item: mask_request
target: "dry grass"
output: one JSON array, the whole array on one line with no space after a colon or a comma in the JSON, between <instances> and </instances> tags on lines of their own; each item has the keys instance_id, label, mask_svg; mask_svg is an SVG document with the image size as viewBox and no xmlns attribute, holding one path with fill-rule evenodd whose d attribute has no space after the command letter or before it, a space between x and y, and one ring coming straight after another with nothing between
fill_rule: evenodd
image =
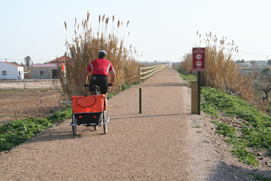
<instances>
[{"instance_id":1,"label":"dry grass","mask_svg":"<svg viewBox=\"0 0 271 181\"><path fill-rule=\"evenodd\" d=\"M84 95L83 80L83 75L89 63L93 60L98 58L98 52L101 50L105 50L107 53L107 59L112 63L117 75L113 88L108 91L111 92L117 92L122 84L130 84L137 81L137 72L140 65L136 60L138 56L136 51L131 45L128 49L124 45L124 40L129 21L127 22L124 33L123 37L119 36L120 28L122 31L123 24L119 20L117 23L117 27L114 26L115 22L115 16L112 17L112 29L111 33L108 33L109 17L106 18L105 15L99 17L99 23L98 32L93 32L89 22L89 18L90 14L87 12L87 19L82 21L81 27L77 24L77 20L75 18L74 31L74 37L71 43L66 40L67 51L67 55L73 60L66 63L66 75L60 71L60 77L61 85L66 97L69 98L73 95ZM64 24L66 29L67 29L66 21ZM77 32L84 32L80 34Z\"/></svg>"},{"instance_id":2,"label":"dry grass","mask_svg":"<svg viewBox=\"0 0 271 181\"><path fill-rule=\"evenodd\" d=\"M262 101L255 97L254 92L253 82L255 77L255 74L248 78L244 74L240 76L240 74L237 69L237 65L232 58L231 53L234 52L238 52L238 46L236 46L234 40L226 44L227 37L223 37L219 42L216 36L212 36L211 31L210 34L206 34L206 38L203 39L206 45L206 72L202 72L202 85L207 86L213 87L217 89L221 90L229 94L234 94L239 96L243 99L249 102L253 105L260 110L264 111L264 107L265 105ZM184 61L180 63L179 69L184 71L188 73L192 73L192 54L188 53L183 57ZM225 46L229 47L227 55L225 52ZM201 39L201 35L197 33L199 36Z\"/></svg>"}]
</instances>

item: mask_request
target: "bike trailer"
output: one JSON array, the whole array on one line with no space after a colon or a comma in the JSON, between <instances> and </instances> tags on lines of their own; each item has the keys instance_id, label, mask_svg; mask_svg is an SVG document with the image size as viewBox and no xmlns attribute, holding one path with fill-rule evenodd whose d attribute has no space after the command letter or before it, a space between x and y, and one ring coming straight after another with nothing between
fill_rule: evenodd
<instances>
[{"instance_id":1,"label":"bike trailer","mask_svg":"<svg viewBox=\"0 0 271 181\"><path fill-rule=\"evenodd\" d=\"M91 125L95 124L98 125L100 120L101 120L101 116L103 112L106 108L105 103L105 95L103 94L99 95L83 96L72 96L72 105L73 113L77 121L77 125Z\"/></svg>"}]
</instances>

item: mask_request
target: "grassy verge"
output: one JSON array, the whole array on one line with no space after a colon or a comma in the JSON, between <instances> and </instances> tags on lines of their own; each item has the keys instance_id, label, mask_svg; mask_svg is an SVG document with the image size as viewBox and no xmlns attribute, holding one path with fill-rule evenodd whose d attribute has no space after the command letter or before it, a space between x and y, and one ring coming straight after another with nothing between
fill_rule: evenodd
<instances>
[{"instance_id":1,"label":"grassy verge","mask_svg":"<svg viewBox=\"0 0 271 181\"><path fill-rule=\"evenodd\" d=\"M222 135L226 137L225 141L232 146L233 149L229 151L238 157L240 162L243 162L249 165L255 166L259 165L258 161L254 155L249 150L253 149L259 151L266 150L270 156L271 154L271 117L268 116L259 111L247 102L236 96L229 95L210 87L202 87L201 93L204 97L204 101L202 101L201 106L201 110L210 115L218 118L220 114L238 119L238 123L240 126L236 129L228 124L227 123L213 122L216 126L216 133Z\"/></svg>"},{"instance_id":2,"label":"grassy verge","mask_svg":"<svg viewBox=\"0 0 271 181\"><path fill-rule=\"evenodd\" d=\"M191 81L196 81L196 76L194 75L188 74L182 71L177 68L175 69L180 73L180 77L184 80L185 80L185 82L189 87L191 85Z\"/></svg>"},{"instance_id":3,"label":"grassy verge","mask_svg":"<svg viewBox=\"0 0 271 181\"><path fill-rule=\"evenodd\" d=\"M235 148L230 152L237 156L241 162L247 163L248 165L252 165L256 166L259 164L254 155L250 152L245 149L249 147L258 150L267 150L271 155L271 117L268 116L259 111L247 102L243 100L236 96L232 96L218 91L213 88L203 88L201 91L202 95L204 95L205 101L202 105L202 110L205 112L210 113L209 109L216 110L210 114L216 118L218 111L222 113L227 116L233 116L240 119L241 128L237 129L241 134L241 136L236 136L232 134L228 135L227 134L219 133L230 138L224 140ZM226 126L222 129L226 131Z\"/></svg>"},{"instance_id":4,"label":"grassy verge","mask_svg":"<svg viewBox=\"0 0 271 181\"><path fill-rule=\"evenodd\" d=\"M53 126L54 124L55 123L63 121L65 119L70 119L72 115L72 110L71 105L67 105L60 111L59 111L52 115L47 116L44 119L31 117L30 118L13 121L8 122L7 124L3 125L0 126L0 152L12 149L12 148L21 144L35 136L36 134L41 132Z\"/></svg>"},{"instance_id":5,"label":"grassy verge","mask_svg":"<svg viewBox=\"0 0 271 181\"><path fill-rule=\"evenodd\" d=\"M271 181L271 178L263 176L263 175L251 173L248 173L248 175L253 176L251 177L255 180L267 181Z\"/></svg>"},{"instance_id":6,"label":"grassy verge","mask_svg":"<svg viewBox=\"0 0 271 181\"><path fill-rule=\"evenodd\" d=\"M206 102L202 103L203 112L207 107L212 107L217 110L223 113L227 116L234 116L238 118L242 121L242 128L238 130L242 132L242 139L244 139L248 147L252 147L256 149L265 149L271 152L271 117L268 116L259 111L247 102L243 100L236 96L227 95L227 94L217 91L213 88L203 88L201 92L204 96Z\"/></svg>"}]
</instances>

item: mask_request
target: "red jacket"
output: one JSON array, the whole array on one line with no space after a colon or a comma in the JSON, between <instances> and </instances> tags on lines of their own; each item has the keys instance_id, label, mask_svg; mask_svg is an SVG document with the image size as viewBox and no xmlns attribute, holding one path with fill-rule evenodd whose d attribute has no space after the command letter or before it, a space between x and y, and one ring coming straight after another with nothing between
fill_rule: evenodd
<instances>
[{"instance_id":1,"label":"red jacket","mask_svg":"<svg viewBox=\"0 0 271 181\"><path fill-rule=\"evenodd\" d=\"M103 58L99 58L99 59L94 60L88 65L87 70L88 71L93 73L91 75L99 74L100 75L104 75L108 76L108 72L114 69L113 66L110 61L107 60Z\"/></svg>"}]
</instances>

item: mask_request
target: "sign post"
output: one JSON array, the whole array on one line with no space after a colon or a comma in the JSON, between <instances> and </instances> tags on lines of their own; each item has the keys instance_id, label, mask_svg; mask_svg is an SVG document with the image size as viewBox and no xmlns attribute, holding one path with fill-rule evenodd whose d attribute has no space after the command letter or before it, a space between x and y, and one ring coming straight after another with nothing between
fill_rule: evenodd
<instances>
[{"instance_id":1,"label":"sign post","mask_svg":"<svg viewBox=\"0 0 271 181\"><path fill-rule=\"evenodd\" d=\"M201 79L201 71L206 71L206 49L205 47L203 48L192 48L192 71L197 71L198 73L197 72L198 92L198 107L197 105L198 110L197 112L200 116L200 96L201 82L200 77Z\"/></svg>"}]
</instances>

